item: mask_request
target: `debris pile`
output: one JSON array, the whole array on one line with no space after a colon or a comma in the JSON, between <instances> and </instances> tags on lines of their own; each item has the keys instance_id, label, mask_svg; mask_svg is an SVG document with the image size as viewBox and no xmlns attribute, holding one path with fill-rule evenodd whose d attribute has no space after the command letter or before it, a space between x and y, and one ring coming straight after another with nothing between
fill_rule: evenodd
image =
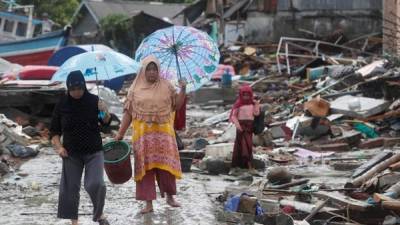
<instances>
[{"instance_id":1,"label":"debris pile","mask_svg":"<svg viewBox=\"0 0 400 225\"><path fill-rule=\"evenodd\" d=\"M373 53L328 43L322 43L316 47L312 41L287 38L282 38L275 56L259 48L240 46L232 46L224 50L224 63L233 65L238 75L232 77L234 90L242 84L250 84L261 101L265 115L265 130L253 138L254 164L257 172L230 167L236 128L227 122L231 106L228 104L216 106L209 103L202 106L188 106L197 113L189 114L187 131L178 133L187 146L181 155L190 153L193 160L192 172L222 176L224 180L234 182L226 191L217 198L222 207L218 216L221 221L248 224L286 224L277 221L291 221L297 224L371 224L394 224L398 219L399 190L397 182L399 163L398 159L400 139L399 135L400 119L399 65L396 59L391 57L382 58ZM243 211L243 204L252 209ZM285 48L280 52L285 44L295 49ZM305 42L299 46L298 41Z\"/></svg>"}]
</instances>

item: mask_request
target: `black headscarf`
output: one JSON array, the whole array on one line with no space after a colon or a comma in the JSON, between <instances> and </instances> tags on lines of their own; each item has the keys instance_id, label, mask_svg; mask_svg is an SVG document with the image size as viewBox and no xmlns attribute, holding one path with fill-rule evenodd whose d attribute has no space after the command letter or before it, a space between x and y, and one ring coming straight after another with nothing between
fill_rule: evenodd
<instances>
[{"instance_id":1,"label":"black headscarf","mask_svg":"<svg viewBox=\"0 0 400 225\"><path fill-rule=\"evenodd\" d=\"M88 92L84 77L81 71L73 71L68 75L66 83L68 92L60 101L57 105L54 112L51 128L51 135L64 135L64 146L70 152L83 154L88 153L92 153L101 150L101 146L102 146L98 121L98 97ZM69 93L72 87L79 87L83 89L84 93L82 97L78 99L73 98Z\"/></svg>"},{"instance_id":2,"label":"black headscarf","mask_svg":"<svg viewBox=\"0 0 400 225\"><path fill-rule=\"evenodd\" d=\"M66 84L68 89L69 89L72 87L79 87L85 90L87 90L86 87L86 83L83 75L81 71L79 70L75 71L70 72L67 78Z\"/></svg>"},{"instance_id":3,"label":"black headscarf","mask_svg":"<svg viewBox=\"0 0 400 225\"><path fill-rule=\"evenodd\" d=\"M70 73L67 78L66 83L68 91L68 97L67 102L71 105L64 105L65 107L70 108L70 107L78 110L80 109L75 107L77 107L85 105L85 103L88 103L90 94L87 90L86 83L83 75L81 71L77 70ZM83 95L80 99L76 99L71 96L69 92L73 87L78 87L84 90L84 94ZM71 111L73 111L72 108Z\"/></svg>"}]
</instances>

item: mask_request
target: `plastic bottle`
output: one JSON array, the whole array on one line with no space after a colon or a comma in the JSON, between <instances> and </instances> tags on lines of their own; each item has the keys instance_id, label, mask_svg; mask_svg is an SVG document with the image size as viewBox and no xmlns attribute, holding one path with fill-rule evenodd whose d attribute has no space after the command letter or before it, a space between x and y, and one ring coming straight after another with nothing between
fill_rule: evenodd
<instances>
[{"instance_id":1,"label":"plastic bottle","mask_svg":"<svg viewBox=\"0 0 400 225\"><path fill-rule=\"evenodd\" d=\"M229 72L229 69L225 69L225 73L222 75L221 82L221 86L224 87L230 88L232 85L232 76Z\"/></svg>"}]
</instances>

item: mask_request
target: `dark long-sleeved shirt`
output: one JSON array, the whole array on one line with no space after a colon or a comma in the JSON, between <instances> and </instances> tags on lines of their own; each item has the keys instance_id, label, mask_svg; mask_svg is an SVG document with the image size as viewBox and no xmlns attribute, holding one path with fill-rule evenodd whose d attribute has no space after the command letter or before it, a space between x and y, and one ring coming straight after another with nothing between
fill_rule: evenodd
<instances>
[{"instance_id":1,"label":"dark long-sleeved shirt","mask_svg":"<svg viewBox=\"0 0 400 225\"><path fill-rule=\"evenodd\" d=\"M102 142L98 117L99 110L98 107L98 97L87 92L84 101L71 103L70 97L64 96L56 106L54 110L50 130L50 136L58 135L63 136L63 147L67 150L69 154L90 154L102 150Z\"/></svg>"}]
</instances>

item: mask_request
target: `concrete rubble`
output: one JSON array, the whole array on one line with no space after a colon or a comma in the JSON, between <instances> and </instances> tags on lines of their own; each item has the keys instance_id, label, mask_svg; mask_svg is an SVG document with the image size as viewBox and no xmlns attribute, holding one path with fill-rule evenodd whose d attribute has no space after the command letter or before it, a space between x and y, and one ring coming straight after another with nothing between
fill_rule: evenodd
<instances>
[{"instance_id":1,"label":"concrete rubble","mask_svg":"<svg viewBox=\"0 0 400 225\"><path fill-rule=\"evenodd\" d=\"M399 118L399 93L395 91L395 85L398 89L399 65L394 61L372 57L358 58L349 65L339 61L326 59L313 64L301 63L299 58L291 59L291 70L297 73L282 70L280 75L275 62L265 57L267 53L261 54L262 50L252 51L254 57L248 57L249 48L230 48L226 62L230 64L229 57L235 59L235 53L242 58L233 65L240 75L232 76L232 88L236 89L242 84L250 84L261 99L261 103L268 105L265 112L265 121L266 127L263 133L253 138L255 159L263 161L263 167L258 167L257 174L244 170L226 169L232 154L235 128L228 124L229 103L219 106L219 113L211 117L205 116L203 122L198 124L198 129L217 129L225 132L220 136L206 132L201 137L210 143L201 150L195 149L205 153L205 158L193 160L192 172L206 174L223 176L225 180L233 183L217 199L222 203L217 217L220 221L235 224L297 224L303 222L318 224L335 220L337 224L380 224L392 220L392 213L400 212L400 200L396 200L400 194L396 186L398 173L400 163L398 159L400 139L398 130ZM264 210L263 215L238 209L235 213L223 209L231 198L242 193L250 194L252 201L258 202ZM191 132L187 131L178 133L188 144L189 149L193 139ZM283 215L289 216L290 223L280 223L276 221ZM277 175L272 175L271 171L284 167ZM204 102L205 106L213 104ZM219 171L214 168L219 165ZM246 199L243 204L249 204Z\"/></svg>"}]
</instances>

